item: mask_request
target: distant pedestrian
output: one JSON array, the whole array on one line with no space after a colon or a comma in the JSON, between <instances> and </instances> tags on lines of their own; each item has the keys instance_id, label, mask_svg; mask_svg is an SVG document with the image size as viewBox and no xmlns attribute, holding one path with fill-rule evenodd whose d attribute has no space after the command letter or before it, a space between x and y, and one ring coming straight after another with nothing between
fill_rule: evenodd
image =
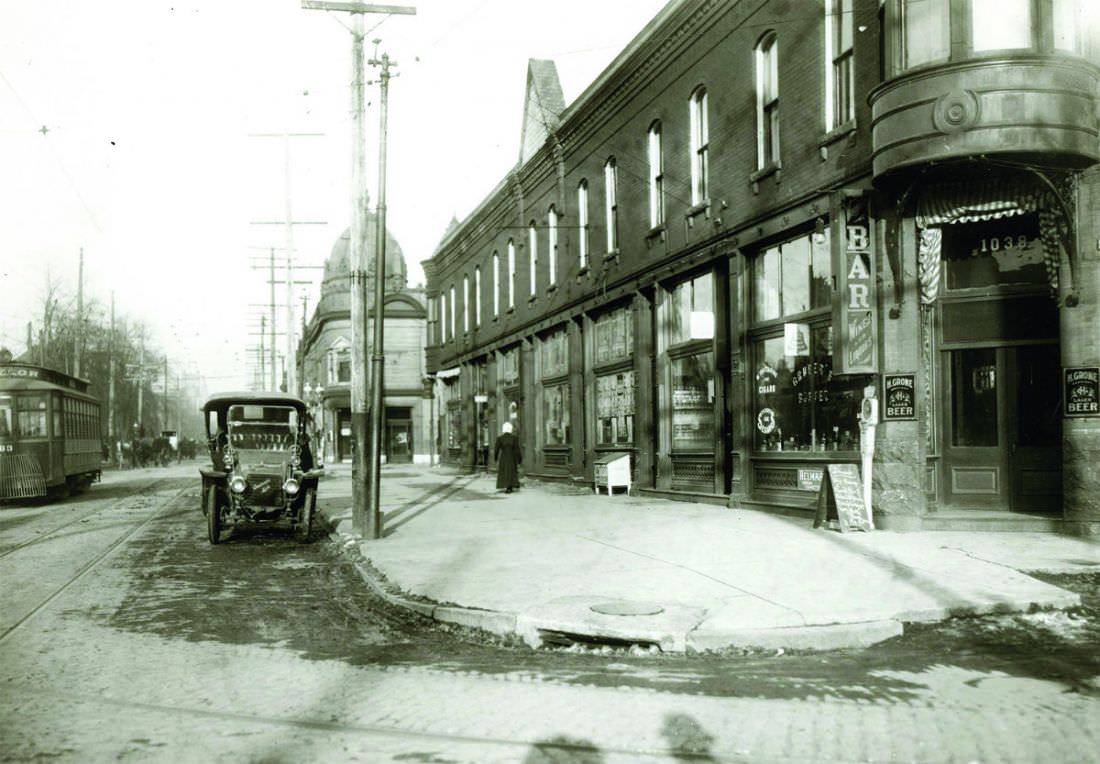
<instances>
[{"instance_id":1,"label":"distant pedestrian","mask_svg":"<svg viewBox=\"0 0 1100 764\"><path fill-rule=\"evenodd\" d=\"M497 463L497 477L496 486L498 490L503 489L507 494L519 488L518 467L522 462L522 454L518 440L512 432L512 426L510 422L505 422L502 427L502 432L496 440L494 448L494 458Z\"/></svg>"}]
</instances>

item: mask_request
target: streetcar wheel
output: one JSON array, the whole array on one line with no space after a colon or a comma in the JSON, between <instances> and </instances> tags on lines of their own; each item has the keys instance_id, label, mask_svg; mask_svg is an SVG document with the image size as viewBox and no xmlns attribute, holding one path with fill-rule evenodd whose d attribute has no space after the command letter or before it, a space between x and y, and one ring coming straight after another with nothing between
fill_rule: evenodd
<instances>
[{"instance_id":1,"label":"streetcar wheel","mask_svg":"<svg viewBox=\"0 0 1100 764\"><path fill-rule=\"evenodd\" d=\"M209 485L207 492L205 506L205 512L207 517L208 529L208 535L210 543L214 545L219 544L222 525L220 512L217 499L217 488L213 485Z\"/></svg>"},{"instance_id":2,"label":"streetcar wheel","mask_svg":"<svg viewBox=\"0 0 1100 764\"><path fill-rule=\"evenodd\" d=\"M297 524L295 528L295 535L299 541L304 542L308 540L311 532L312 524L316 501L316 488L308 488L303 497L302 505L299 511L299 516Z\"/></svg>"}]
</instances>

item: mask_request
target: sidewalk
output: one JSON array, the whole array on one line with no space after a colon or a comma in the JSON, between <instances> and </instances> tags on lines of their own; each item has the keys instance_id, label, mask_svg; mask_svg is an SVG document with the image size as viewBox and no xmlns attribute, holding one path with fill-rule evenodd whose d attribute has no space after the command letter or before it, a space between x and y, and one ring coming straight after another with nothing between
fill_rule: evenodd
<instances>
[{"instance_id":1,"label":"sidewalk","mask_svg":"<svg viewBox=\"0 0 1100 764\"><path fill-rule=\"evenodd\" d=\"M846 533L811 528L812 522L751 511L633 496L596 496L569 486L529 481L515 494L496 493L494 475L460 475L445 468L394 464L383 468L381 493L384 539L367 542L352 534L350 466L335 465L320 485L319 518L335 539L370 562L359 567L367 581L391 601L443 620L519 636L533 645L554 634L655 644L667 651L702 650L734 646L816 649L865 646L902 633L902 622L939 620L954 615L1069 607L1080 603L1077 595L1026 576L1024 570L1080 572L1100 569L1100 541L1049 534L972 532Z\"/></svg>"}]
</instances>

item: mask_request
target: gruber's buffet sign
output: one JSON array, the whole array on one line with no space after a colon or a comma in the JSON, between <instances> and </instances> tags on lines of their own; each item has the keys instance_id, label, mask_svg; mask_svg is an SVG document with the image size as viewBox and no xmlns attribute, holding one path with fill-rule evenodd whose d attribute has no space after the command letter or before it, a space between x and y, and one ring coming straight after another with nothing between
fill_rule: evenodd
<instances>
[{"instance_id":1,"label":"gruber's buffet sign","mask_svg":"<svg viewBox=\"0 0 1100 764\"><path fill-rule=\"evenodd\" d=\"M841 337L838 368L834 372L841 374L876 373L878 364L876 292L875 287L875 256L873 244L873 229L865 197L845 197L842 203L839 217L844 233L839 239L843 248L839 262L840 266L839 281L840 292L838 325Z\"/></svg>"}]
</instances>

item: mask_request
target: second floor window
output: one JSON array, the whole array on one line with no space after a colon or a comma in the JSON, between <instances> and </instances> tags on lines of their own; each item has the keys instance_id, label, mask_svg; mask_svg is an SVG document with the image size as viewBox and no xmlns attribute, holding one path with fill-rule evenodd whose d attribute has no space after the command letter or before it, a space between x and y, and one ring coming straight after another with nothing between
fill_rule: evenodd
<instances>
[{"instance_id":1,"label":"second floor window","mask_svg":"<svg viewBox=\"0 0 1100 764\"><path fill-rule=\"evenodd\" d=\"M529 224L528 233L529 267L529 289L532 296L536 294L537 284L538 249L537 242L537 230L535 221L532 220Z\"/></svg>"},{"instance_id":2,"label":"second floor window","mask_svg":"<svg viewBox=\"0 0 1100 764\"><path fill-rule=\"evenodd\" d=\"M548 213L547 223L548 231L548 251L547 255L548 275L548 284L556 284L557 251L558 245L558 216L555 207L551 206Z\"/></svg>"},{"instance_id":3,"label":"second floor window","mask_svg":"<svg viewBox=\"0 0 1100 764\"><path fill-rule=\"evenodd\" d=\"M509 240L507 247L507 266L508 270L507 279L507 302L509 310L514 308L516 265L515 245L513 240Z\"/></svg>"},{"instance_id":4,"label":"second floor window","mask_svg":"<svg viewBox=\"0 0 1100 764\"><path fill-rule=\"evenodd\" d=\"M470 301L470 281L468 275L464 275L463 284L463 296L464 300L463 309L463 327L464 333L468 333L470 329L470 313L469 309Z\"/></svg>"},{"instance_id":5,"label":"second floor window","mask_svg":"<svg viewBox=\"0 0 1100 764\"><path fill-rule=\"evenodd\" d=\"M827 59L830 70L827 74L826 81L829 92L826 99L827 121L826 130L833 130L855 119L854 104L853 32L854 26L852 5L854 0L827 0L826 10L827 18Z\"/></svg>"},{"instance_id":6,"label":"second floor window","mask_svg":"<svg viewBox=\"0 0 1100 764\"><path fill-rule=\"evenodd\" d=\"M475 326L480 326L481 320L481 305L482 295L481 272L480 264L475 267L474 277L474 318Z\"/></svg>"},{"instance_id":7,"label":"second floor window","mask_svg":"<svg viewBox=\"0 0 1100 764\"><path fill-rule=\"evenodd\" d=\"M449 331L451 338L455 337L455 330L456 324L455 320L456 312L456 290L453 284L450 288L450 304L449 327Z\"/></svg>"},{"instance_id":8,"label":"second floor window","mask_svg":"<svg viewBox=\"0 0 1100 764\"><path fill-rule=\"evenodd\" d=\"M589 244L588 227L589 223L588 212L588 184L586 180L582 180L577 188L578 240L579 266L582 270L588 267L589 251Z\"/></svg>"},{"instance_id":9,"label":"second floor window","mask_svg":"<svg viewBox=\"0 0 1100 764\"><path fill-rule=\"evenodd\" d=\"M709 198L708 173L709 129L707 111L707 91L700 87L692 94L689 106L689 119L691 135L691 200L693 206L703 204Z\"/></svg>"},{"instance_id":10,"label":"second floor window","mask_svg":"<svg viewBox=\"0 0 1100 764\"><path fill-rule=\"evenodd\" d=\"M758 138L758 170L779 163L779 98L778 75L778 49L776 33L772 32L766 35L759 43L756 54L757 104Z\"/></svg>"},{"instance_id":11,"label":"second floor window","mask_svg":"<svg viewBox=\"0 0 1100 764\"><path fill-rule=\"evenodd\" d=\"M441 342L445 343L448 337L447 330L447 298L446 293L440 294L440 323L439 321Z\"/></svg>"},{"instance_id":12,"label":"second floor window","mask_svg":"<svg viewBox=\"0 0 1100 764\"><path fill-rule=\"evenodd\" d=\"M498 316L500 311L500 266L501 268L499 253L494 251L492 257L492 280L493 302L493 317Z\"/></svg>"},{"instance_id":13,"label":"second floor window","mask_svg":"<svg viewBox=\"0 0 1100 764\"><path fill-rule=\"evenodd\" d=\"M617 169L615 157L611 157L606 162L604 168L605 194L605 216L607 253L618 251L618 234L617 230L618 218L617 191Z\"/></svg>"},{"instance_id":14,"label":"second floor window","mask_svg":"<svg viewBox=\"0 0 1100 764\"><path fill-rule=\"evenodd\" d=\"M657 121L650 126L648 134L649 198L649 212L650 228L656 228L664 223L663 186L663 165L661 131L661 123Z\"/></svg>"}]
</instances>

